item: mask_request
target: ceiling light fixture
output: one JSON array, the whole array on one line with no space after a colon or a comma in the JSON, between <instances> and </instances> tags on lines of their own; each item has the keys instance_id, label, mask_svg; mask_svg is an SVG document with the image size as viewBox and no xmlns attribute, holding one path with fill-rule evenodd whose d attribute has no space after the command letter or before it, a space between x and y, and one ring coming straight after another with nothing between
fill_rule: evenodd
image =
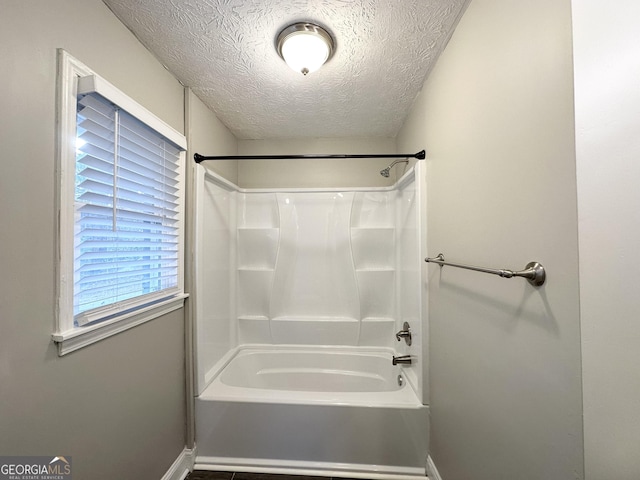
<instances>
[{"instance_id":1,"label":"ceiling light fixture","mask_svg":"<svg viewBox=\"0 0 640 480\"><path fill-rule=\"evenodd\" d=\"M327 61L331 58L335 47L334 42L330 34L324 29L317 25L309 23L297 23L287 27L279 33L276 42L278 53L292 69L305 75L309 73L317 70Z\"/></svg>"}]
</instances>

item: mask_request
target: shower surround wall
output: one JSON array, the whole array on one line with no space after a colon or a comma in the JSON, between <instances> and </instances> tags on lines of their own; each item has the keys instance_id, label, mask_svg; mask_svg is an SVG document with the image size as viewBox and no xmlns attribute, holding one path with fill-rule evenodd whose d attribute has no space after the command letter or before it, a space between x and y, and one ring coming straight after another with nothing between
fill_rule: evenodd
<instances>
[{"instance_id":1,"label":"shower surround wall","mask_svg":"<svg viewBox=\"0 0 640 480\"><path fill-rule=\"evenodd\" d=\"M409 436L420 440L415 443L421 449L410 461L389 455L389 465L414 467L424 464L426 453L426 384L423 380L424 339L421 264L425 234L420 221L424 201L423 166L421 161L393 187L338 189L241 189L218 176L198 167L197 191L196 260L197 283L196 310L197 387L196 418L199 454L209 459L223 454L204 450L217 450L210 419L221 420L212 402L229 400L221 371L238 356L247 355L257 348L280 349L280 356L302 345L307 353L319 359L332 352L348 361L349 355L374 355L391 364L391 355L413 355L413 365L397 367L395 376L401 372L408 383L405 387L384 387L399 391L399 401L387 398L376 390L369 392L366 408L378 411L380 418L390 415L405 424L403 411L416 412L418 433L407 427ZM332 400L315 412L330 412L324 423L330 423L346 414L333 405L363 406L364 397L338 393L329 396ZM411 324L413 341L410 347L394 338L405 320ZM233 401L261 404L260 394L252 391L245 396L234 389ZM322 360L314 360L313 374L335 372L335 365L322 366ZM348 455L342 452L333 462L350 464ZM269 391L266 395L269 404L282 395ZM398 445L403 443L403 427L396 429ZM332 462L328 459L297 458L293 460ZM284 395L286 404L302 395ZM371 424L374 413L368 413L364 424ZM345 366L344 378L353 373ZM361 464L366 456L351 461ZM260 416L251 409L244 414ZM298 385L291 385L291 390L303 389ZM281 460L287 460L287 452L282 452ZM368 463L377 463L373 456Z\"/></svg>"},{"instance_id":2,"label":"shower surround wall","mask_svg":"<svg viewBox=\"0 0 640 480\"><path fill-rule=\"evenodd\" d=\"M241 194L238 234L238 315L240 342L289 344L344 345L389 345L393 336L395 297L394 280L395 276L393 192L292 192L267 194Z\"/></svg>"}]
</instances>

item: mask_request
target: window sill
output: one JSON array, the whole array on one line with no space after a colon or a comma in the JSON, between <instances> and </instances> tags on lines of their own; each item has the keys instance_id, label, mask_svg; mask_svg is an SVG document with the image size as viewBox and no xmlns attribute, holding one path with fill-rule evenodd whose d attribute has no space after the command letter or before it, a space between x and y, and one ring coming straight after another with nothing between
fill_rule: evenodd
<instances>
[{"instance_id":1,"label":"window sill","mask_svg":"<svg viewBox=\"0 0 640 480\"><path fill-rule=\"evenodd\" d=\"M181 294L158 303L129 312L111 320L88 326L75 328L70 330L52 334L53 341L57 343L59 357L102 340L183 307L184 299L188 297L188 294Z\"/></svg>"}]
</instances>

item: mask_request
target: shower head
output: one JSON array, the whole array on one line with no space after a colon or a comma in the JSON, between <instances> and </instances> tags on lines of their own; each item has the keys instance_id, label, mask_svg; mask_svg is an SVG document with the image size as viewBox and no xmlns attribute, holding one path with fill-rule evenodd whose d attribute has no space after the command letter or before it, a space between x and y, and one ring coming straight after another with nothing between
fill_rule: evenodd
<instances>
[{"instance_id":1,"label":"shower head","mask_svg":"<svg viewBox=\"0 0 640 480\"><path fill-rule=\"evenodd\" d=\"M393 162L388 166L379 172L384 177L389 177L390 173L390 170L395 164L400 163L407 163L409 162L408 158L403 160L396 160Z\"/></svg>"}]
</instances>

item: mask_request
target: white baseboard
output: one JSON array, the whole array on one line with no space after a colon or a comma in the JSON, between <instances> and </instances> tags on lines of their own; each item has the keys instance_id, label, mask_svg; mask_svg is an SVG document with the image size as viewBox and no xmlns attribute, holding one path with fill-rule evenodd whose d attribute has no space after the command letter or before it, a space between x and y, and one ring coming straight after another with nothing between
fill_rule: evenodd
<instances>
[{"instance_id":1,"label":"white baseboard","mask_svg":"<svg viewBox=\"0 0 640 480\"><path fill-rule=\"evenodd\" d=\"M162 478L161 480L184 480L193 469L195 462L195 449L187 449L186 446L177 458Z\"/></svg>"},{"instance_id":2,"label":"white baseboard","mask_svg":"<svg viewBox=\"0 0 640 480\"><path fill-rule=\"evenodd\" d=\"M431 456L428 456L426 469L429 480L442 480L442 478L439 473L435 465Z\"/></svg>"}]
</instances>

